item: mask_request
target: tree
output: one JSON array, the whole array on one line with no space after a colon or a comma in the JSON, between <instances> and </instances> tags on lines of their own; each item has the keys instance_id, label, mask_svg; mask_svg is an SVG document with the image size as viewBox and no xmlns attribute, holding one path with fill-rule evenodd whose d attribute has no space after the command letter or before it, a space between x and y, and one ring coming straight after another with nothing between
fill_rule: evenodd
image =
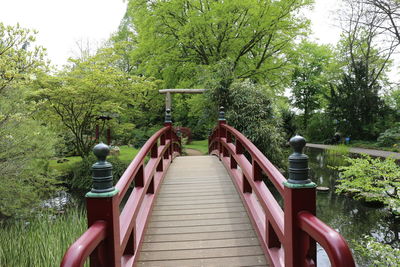
<instances>
[{"instance_id":1,"label":"tree","mask_svg":"<svg viewBox=\"0 0 400 267\"><path fill-rule=\"evenodd\" d=\"M55 77L49 77L38 81L37 100L45 100L44 106L55 119L60 122L64 130L69 131L74 137L73 144L79 156L87 157L96 141L94 137L96 124L100 126L100 132L106 124L99 122L98 118L103 115L114 117L114 122L128 123L141 126L149 122L143 117L155 114L154 109L158 109L162 106L159 102L154 106L154 101L162 100L156 89L156 85L153 81L130 75L113 66L114 59L107 49L100 51L94 56L84 60L72 60L73 64ZM124 125L125 129L132 130L132 126ZM162 117L162 111L157 115Z\"/></svg>"},{"instance_id":2,"label":"tree","mask_svg":"<svg viewBox=\"0 0 400 267\"><path fill-rule=\"evenodd\" d=\"M53 134L49 132L41 120L34 120L37 106L26 97L31 93L32 80L37 78L37 73L46 69L46 63L44 59L44 48L36 46L31 49L29 45L35 42L35 33L19 26L6 26L0 22L0 167L1 171L0 182L0 219L15 216L22 216L30 210L39 200L49 196L54 190L57 183L47 168L48 158L53 155L53 146L56 141Z\"/></svg>"},{"instance_id":3,"label":"tree","mask_svg":"<svg viewBox=\"0 0 400 267\"><path fill-rule=\"evenodd\" d=\"M378 17L380 21L370 20L366 20L362 22L367 25L370 24L375 24L382 32L387 34L396 41L396 46L400 45L400 1L396 0L358 0L365 4L367 9L367 13L373 14L372 17Z\"/></svg>"},{"instance_id":4,"label":"tree","mask_svg":"<svg viewBox=\"0 0 400 267\"><path fill-rule=\"evenodd\" d=\"M387 109L379 94L386 84L386 72L391 63L390 59L395 47L390 44L388 46L379 39L380 35L379 24L372 24L364 25L362 22L366 15L371 20L378 22L379 18L370 14L365 14L365 4L351 1L346 1L347 7L342 19L343 23L343 35L338 47L343 72L341 80L336 84L331 83L331 93L329 97L329 110L332 117L339 121L339 130L344 131L345 134L350 135L354 138L369 139L376 138L379 133L385 121L385 117Z\"/></svg>"},{"instance_id":5,"label":"tree","mask_svg":"<svg viewBox=\"0 0 400 267\"><path fill-rule=\"evenodd\" d=\"M294 38L305 32L308 24L306 19L297 14L300 9L309 5L312 1L306 0L283 0L277 1L261 0L233 0L229 1L197 0L148 1L138 0L131 0L128 5L128 9L125 19L130 18L131 27L137 35L137 48L131 52L140 64L137 72L165 80L165 87L188 86L193 86L201 74L201 70L224 60L230 63L230 67L236 78L250 78L279 88L281 83L287 60L284 54L292 47Z\"/></svg>"},{"instance_id":6,"label":"tree","mask_svg":"<svg viewBox=\"0 0 400 267\"><path fill-rule=\"evenodd\" d=\"M303 129L306 130L308 125L308 121L312 113L316 110L322 108L323 96L327 89L328 77L329 77L326 73L329 67L330 62L333 56L331 49L327 46L314 44L303 40L298 47L296 52L296 56L292 61L294 68L292 76L292 102L295 107L303 111Z\"/></svg>"}]
</instances>

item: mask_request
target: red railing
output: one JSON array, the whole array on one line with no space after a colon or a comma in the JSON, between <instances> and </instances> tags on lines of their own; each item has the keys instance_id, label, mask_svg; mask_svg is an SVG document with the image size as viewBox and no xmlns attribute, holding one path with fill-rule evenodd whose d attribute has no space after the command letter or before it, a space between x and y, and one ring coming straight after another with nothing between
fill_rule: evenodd
<instances>
[{"instance_id":1,"label":"red railing","mask_svg":"<svg viewBox=\"0 0 400 267\"><path fill-rule=\"evenodd\" d=\"M302 266L316 266L316 241L320 244L327 253L332 265L339 267L355 266L354 260L347 244L341 235L318 219L315 215L316 207L316 187L291 187L283 184L287 181L272 163L258 150L256 146L237 130L226 124L225 120L221 119L209 138L209 153L218 156L230 175L246 208L264 251L272 266L285 266L289 267ZM267 176L284 200L283 210L263 181L263 176ZM245 157L245 150L251 158L251 162Z\"/></svg>"},{"instance_id":2,"label":"red railing","mask_svg":"<svg viewBox=\"0 0 400 267\"><path fill-rule=\"evenodd\" d=\"M180 153L180 140L172 128L171 123L167 122L164 127L154 134L144 145L119 180L115 187L119 192L111 196L87 197L88 229L67 251L61 263L61 267L75 267L82 266L90 254L90 266L94 267L101 266L134 266L144 237L144 231L149 219L154 201L167 170L174 157ZM120 204L134 181L134 187L121 211ZM146 156L150 156L146 164Z\"/></svg>"}]
</instances>

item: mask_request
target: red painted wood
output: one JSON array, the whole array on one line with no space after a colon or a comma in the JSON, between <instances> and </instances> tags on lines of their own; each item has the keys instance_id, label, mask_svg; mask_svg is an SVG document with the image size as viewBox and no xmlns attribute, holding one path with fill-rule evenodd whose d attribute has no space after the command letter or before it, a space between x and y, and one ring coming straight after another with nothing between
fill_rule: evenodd
<instances>
[{"instance_id":1,"label":"red painted wood","mask_svg":"<svg viewBox=\"0 0 400 267\"><path fill-rule=\"evenodd\" d=\"M347 245L340 235L315 217L316 195L315 188L298 188L294 189L282 186L286 179L250 141L234 128L224 123L219 123L209 138L209 153L219 156L222 162L229 173L237 189L259 238L265 254L272 266L316 266L316 241L321 244L328 254L333 266L354 266L354 261ZM284 212L263 181L262 182L264 172L284 199ZM243 154L246 150L251 157L251 164ZM338 257L341 252L344 256L342 258ZM235 138L235 145L231 142ZM330 239L331 234L336 237Z\"/></svg>"},{"instance_id":2,"label":"red painted wood","mask_svg":"<svg viewBox=\"0 0 400 267\"><path fill-rule=\"evenodd\" d=\"M311 213L306 211L303 211L298 214L299 228L305 232L315 240L325 249L332 264L332 266L343 267L354 267L355 263L352 255L347 243L343 237L337 232L328 226Z\"/></svg>"},{"instance_id":3,"label":"red painted wood","mask_svg":"<svg viewBox=\"0 0 400 267\"><path fill-rule=\"evenodd\" d=\"M123 174L115 187L120 192L113 197L95 198L87 198L88 220L89 229L74 244L66 253L64 262L69 264L71 262L77 265L61 265L64 266L80 266L90 254L91 260L91 266L133 266L137 259L144 235L144 231L151 214L152 207L162 181L173 158L180 150L180 140L172 130L171 124L167 123L165 127L154 134L145 144ZM134 180L135 186L121 212L119 210L119 204ZM98 233L98 225L101 221L103 226L103 232ZM144 164L145 156L150 153L151 157L148 162ZM84 236L86 241L82 241Z\"/></svg>"},{"instance_id":4,"label":"red painted wood","mask_svg":"<svg viewBox=\"0 0 400 267\"><path fill-rule=\"evenodd\" d=\"M60 267L79 267L83 266L84 262L88 257L99 245L106 237L106 221L97 221L89 227L87 231L72 244L65 254L61 263Z\"/></svg>"},{"instance_id":5,"label":"red painted wood","mask_svg":"<svg viewBox=\"0 0 400 267\"><path fill-rule=\"evenodd\" d=\"M290 267L295 267L301 262L304 266L307 252L303 249L309 246L309 241L299 237L303 234L299 226L298 216L297 216L300 211L307 211L315 215L316 209L316 188L306 188L294 189L285 187L284 204L284 220L285 226L284 230L285 236L284 244L285 248L285 266ZM311 255L313 261L316 262L316 255Z\"/></svg>"}]
</instances>

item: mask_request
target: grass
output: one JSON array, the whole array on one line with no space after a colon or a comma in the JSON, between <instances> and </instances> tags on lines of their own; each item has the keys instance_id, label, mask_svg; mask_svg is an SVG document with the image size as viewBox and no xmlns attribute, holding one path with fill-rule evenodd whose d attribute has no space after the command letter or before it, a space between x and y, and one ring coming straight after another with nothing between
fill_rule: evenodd
<instances>
[{"instance_id":1,"label":"grass","mask_svg":"<svg viewBox=\"0 0 400 267\"><path fill-rule=\"evenodd\" d=\"M63 256L67 249L87 228L85 211L81 208L71 208L63 214L58 216L47 214L42 214L28 222L23 220L15 221L6 225L0 225L0 266L19 266L23 267L38 266L57 266L61 261Z\"/></svg>"},{"instance_id":2,"label":"grass","mask_svg":"<svg viewBox=\"0 0 400 267\"><path fill-rule=\"evenodd\" d=\"M71 157L64 157L69 160L68 161L63 163L57 163L57 159L50 160L49 163L49 167L53 169L58 171L62 175L67 173L75 163L82 161L81 157L77 156L73 156ZM138 152L140 150L126 145L123 146L119 146L120 150L120 152L119 159L124 162L128 163L132 161ZM114 156L109 156L112 157Z\"/></svg>"},{"instance_id":3,"label":"grass","mask_svg":"<svg viewBox=\"0 0 400 267\"><path fill-rule=\"evenodd\" d=\"M194 141L193 141L189 144L184 145L184 148L187 148L197 150L201 152L205 155L208 154L208 140L196 140Z\"/></svg>"}]
</instances>

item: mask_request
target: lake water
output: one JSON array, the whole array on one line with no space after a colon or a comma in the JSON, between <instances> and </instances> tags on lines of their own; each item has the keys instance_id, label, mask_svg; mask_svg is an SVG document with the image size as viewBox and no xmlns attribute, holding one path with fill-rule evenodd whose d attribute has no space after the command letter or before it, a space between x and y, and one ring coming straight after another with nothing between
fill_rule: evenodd
<instances>
[{"instance_id":1,"label":"lake water","mask_svg":"<svg viewBox=\"0 0 400 267\"><path fill-rule=\"evenodd\" d=\"M305 153L309 156L310 178L319 186L323 186L331 188L328 192L317 192L317 216L334 229L341 233L347 241L354 240L359 240L366 235L371 235L383 243L390 244L394 247L400 247L400 222L388 213L385 208L368 206L361 201L354 200L343 195L337 195L334 191L335 185L338 175L337 171L326 166L340 166L343 162L340 156L336 156L328 155L324 150L307 148ZM320 247L318 250L318 258L319 266L329 266L329 261L324 251ZM359 266L365 266L364 262L358 262Z\"/></svg>"}]
</instances>

